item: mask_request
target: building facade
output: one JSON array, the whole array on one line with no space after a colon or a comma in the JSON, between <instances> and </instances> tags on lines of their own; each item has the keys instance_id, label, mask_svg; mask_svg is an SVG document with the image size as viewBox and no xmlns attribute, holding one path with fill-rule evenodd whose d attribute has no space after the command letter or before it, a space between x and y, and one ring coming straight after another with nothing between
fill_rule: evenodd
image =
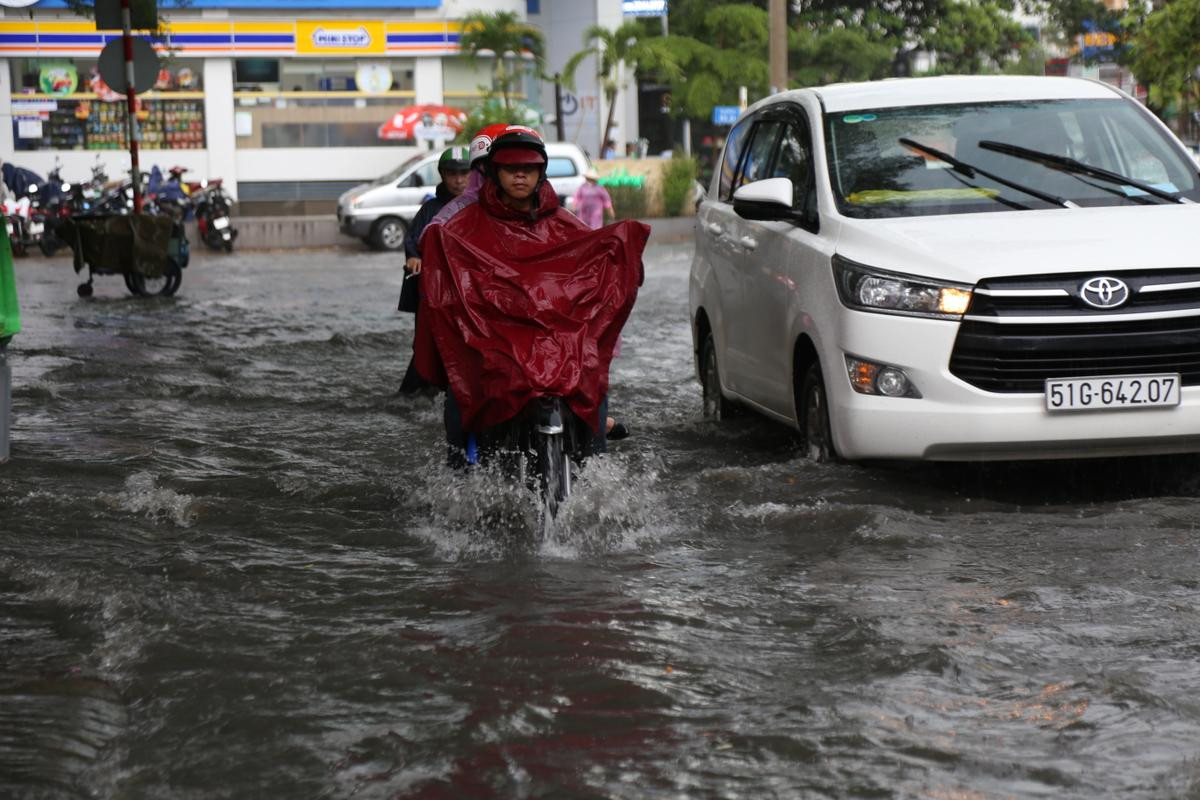
<instances>
[{"instance_id":1,"label":"building facade","mask_svg":"<svg viewBox=\"0 0 1200 800\"><path fill-rule=\"evenodd\" d=\"M466 111L479 102L491 71L485 59L472 64L458 50L463 18L472 12L508 11L545 30L551 74L582 46L583 31L589 23L620 24L620 0L263 0L191 0L185 9L160 1L160 37L153 41L162 61L154 89L139 95L142 168L184 166L197 177L221 177L243 202L328 200L347 186L383 174L443 140L447 129L440 118L415 127L399 125L398 111L412 105L445 106ZM66 180L83 179L98 159L112 176L129 169L123 102L98 76L98 63L103 46L120 36L119 31L98 31L93 21L71 14L62 0L38 0L26 9L6 9L0 20L0 108L10 109L11 124L0 126L0 157L44 174L58 163ZM605 109L592 69L585 65L564 112L565 137L598 156ZM553 110L553 85L530 79L527 102ZM620 113L624 130L636 132L636 117L631 123Z\"/></svg>"}]
</instances>

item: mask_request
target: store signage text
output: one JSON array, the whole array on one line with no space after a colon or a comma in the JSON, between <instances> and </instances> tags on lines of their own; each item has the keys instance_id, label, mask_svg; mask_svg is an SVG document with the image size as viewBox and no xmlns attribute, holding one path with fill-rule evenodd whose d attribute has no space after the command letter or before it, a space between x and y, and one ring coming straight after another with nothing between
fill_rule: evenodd
<instances>
[{"instance_id":1,"label":"store signage text","mask_svg":"<svg viewBox=\"0 0 1200 800\"><path fill-rule=\"evenodd\" d=\"M316 29L312 35L312 42L315 47L322 48L335 48L339 49L352 48L360 49L369 47L371 40L369 33L362 27L354 29L344 30L329 30L322 28Z\"/></svg>"},{"instance_id":2,"label":"store signage text","mask_svg":"<svg viewBox=\"0 0 1200 800\"><path fill-rule=\"evenodd\" d=\"M383 22L378 21L297 21L296 42L297 52L311 54L351 54L384 53L386 49L386 38Z\"/></svg>"}]
</instances>

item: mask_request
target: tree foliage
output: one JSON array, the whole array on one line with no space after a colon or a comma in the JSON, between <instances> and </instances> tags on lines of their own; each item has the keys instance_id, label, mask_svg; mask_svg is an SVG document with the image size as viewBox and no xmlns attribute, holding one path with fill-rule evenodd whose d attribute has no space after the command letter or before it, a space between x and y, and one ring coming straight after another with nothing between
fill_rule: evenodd
<instances>
[{"instance_id":1,"label":"tree foliage","mask_svg":"<svg viewBox=\"0 0 1200 800\"><path fill-rule=\"evenodd\" d=\"M810 86L836 82L869 80L883 78L890 74L895 54L895 48L887 43L873 40L862 29L838 27L826 30L801 29L792 31L789 40L789 61L792 82L799 86Z\"/></svg>"},{"instance_id":2,"label":"tree foliage","mask_svg":"<svg viewBox=\"0 0 1200 800\"><path fill-rule=\"evenodd\" d=\"M967 2L963 0L952 0L946 7L940 24L924 38L924 48L937 54L935 72L945 74L974 74L1000 70L1024 49L1032 47L1034 43L1030 34L998 4L991 2Z\"/></svg>"},{"instance_id":3,"label":"tree foliage","mask_svg":"<svg viewBox=\"0 0 1200 800\"><path fill-rule=\"evenodd\" d=\"M562 76L564 85L574 89L576 72L585 59L594 58L597 78L608 104L608 112L601 144L609 142L613 123L617 96L637 71L653 72L670 79L678 77L680 72L671 52L663 46L662 40L645 35L643 26L631 20L612 30L599 25L590 25L584 32L584 49L572 55L563 68Z\"/></svg>"},{"instance_id":4,"label":"tree foliage","mask_svg":"<svg viewBox=\"0 0 1200 800\"><path fill-rule=\"evenodd\" d=\"M707 9L692 29L696 35L673 34L661 38L661 45L679 69L678 74L658 77L670 85L673 112L690 117L708 117L714 105L736 103L740 86L746 86L752 95L760 96L766 92L768 81L767 47L768 43L767 12L748 3L718 5Z\"/></svg>"},{"instance_id":5,"label":"tree foliage","mask_svg":"<svg viewBox=\"0 0 1200 800\"><path fill-rule=\"evenodd\" d=\"M1200 99L1200 5L1200 0L1174 0L1146 17L1132 38L1129 53L1130 67L1140 82L1148 87L1150 104L1161 109L1175 98L1183 98L1193 108Z\"/></svg>"},{"instance_id":6,"label":"tree foliage","mask_svg":"<svg viewBox=\"0 0 1200 800\"><path fill-rule=\"evenodd\" d=\"M459 44L461 53L473 65L484 56L491 58L491 90L500 94L506 109L512 109L512 97L526 73L531 71L541 76L545 58L545 40L540 30L521 21L516 12L473 12L464 18Z\"/></svg>"}]
</instances>

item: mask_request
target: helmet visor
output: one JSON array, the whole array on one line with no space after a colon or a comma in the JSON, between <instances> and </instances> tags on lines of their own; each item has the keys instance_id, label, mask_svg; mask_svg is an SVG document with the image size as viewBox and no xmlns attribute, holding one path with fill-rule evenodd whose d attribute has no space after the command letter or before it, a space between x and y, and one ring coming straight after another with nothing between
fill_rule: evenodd
<instances>
[{"instance_id":1,"label":"helmet visor","mask_svg":"<svg viewBox=\"0 0 1200 800\"><path fill-rule=\"evenodd\" d=\"M526 147L503 147L494 148L490 156L493 163L502 164L521 164L542 165L546 163L546 158L536 150Z\"/></svg>"}]
</instances>

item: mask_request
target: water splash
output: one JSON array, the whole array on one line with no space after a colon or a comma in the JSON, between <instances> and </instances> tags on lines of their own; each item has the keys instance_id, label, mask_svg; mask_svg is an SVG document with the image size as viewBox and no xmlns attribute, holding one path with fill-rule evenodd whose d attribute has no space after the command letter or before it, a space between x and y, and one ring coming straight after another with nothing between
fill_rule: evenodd
<instances>
[{"instance_id":1,"label":"water splash","mask_svg":"<svg viewBox=\"0 0 1200 800\"><path fill-rule=\"evenodd\" d=\"M166 520L179 527L190 527L194 522L197 514L196 501L191 496L158 486L156 476L147 472L137 472L126 478L124 491L114 494L102 494L99 499L116 508L156 520Z\"/></svg>"},{"instance_id":2,"label":"water splash","mask_svg":"<svg viewBox=\"0 0 1200 800\"><path fill-rule=\"evenodd\" d=\"M442 467L427 477L407 497L408 512L427 519L412 530L417 536L433 544L441 556L452 559L509 557L520 554L573 560L589 554L636 548L648 539L656 539L663 529L658 512L661 499L655 489L659 468L618 454L589 459L575 475L571 495L560 507L556 518L551 518L536 491L493 466L478 467L464 474Z\"/></svg>"}]
</instances>

